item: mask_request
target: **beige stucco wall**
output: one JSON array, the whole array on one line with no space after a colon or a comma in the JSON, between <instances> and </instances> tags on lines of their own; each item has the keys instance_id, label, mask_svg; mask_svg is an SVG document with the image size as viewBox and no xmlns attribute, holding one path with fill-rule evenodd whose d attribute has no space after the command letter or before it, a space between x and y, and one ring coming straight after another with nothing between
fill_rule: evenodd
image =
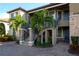
<instances>
[{"instance_id":1,"label":"beige stucco wall","mask_svg":"<svg viewBox=\"0 0 79 59\"><path fill-rule=\"evenodd\" d=\"M27 13L21 10L17 10L15 11L10 13L9 14L9 18L10 18L12 13L14 13L16 16L16 12L18 12L24 19L25 17L24 18L25 14Z\"/></svg>"},{"instance_id":2,"label":"beige stucco wall","mask_svg":"<svg viewBox=\"0 0 79 59\"><path fill-rule=\"evenodd\" d=\"M70 5L69 3L70 9L70 20L69 22L70 26L69 24L70 28L70 36L79 36L79 4L77 3L71 3Z\"/></svg>"},{"instance_id":3,"label":"beige stucco wall","mask_svg":"<svg viewBox=\"0 0 79 59\"><path fill-rule=\"evenodd\" d=\"M73 13L79 12L79 3L71 3L69 4L70 6L70 12L75 12Z\"/></svg>"},{"instance_id":4,"label":"beige stucco wall","mask_svg":"<svg viewBox=\"0 0 79 59\"><path fill-rule=\"evenodd\" d=\"M3 23L5 27L5 32L7 35L10 29L9 26L9 22L4 22L0 21L0 23Z\"/></svg>"}]
</instances>

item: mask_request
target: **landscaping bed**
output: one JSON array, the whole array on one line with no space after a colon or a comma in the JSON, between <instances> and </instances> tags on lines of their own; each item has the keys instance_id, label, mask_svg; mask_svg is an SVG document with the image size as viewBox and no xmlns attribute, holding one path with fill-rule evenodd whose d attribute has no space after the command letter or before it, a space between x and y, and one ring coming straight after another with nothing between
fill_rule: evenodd
<instances>
[{"instance_id":1,"label":"landscaping bed","mask_svg":"<svg viewBox=\"0 0 79 59\"><path fill-rule=\"evenodd\" d=\"M14 41L13 36L9 35L3 35L5 36L0 36L0 42L5 42L10 41Z\"/></svg>"},{"instance_id":2,"label":"landscaping bed","mask_svg":"<svg viewBox=\"0 0 79 59\"><path fill-rule=\"evenodd\" d=\"M69 47L69 51L68 49L69 53L70 53L74 54L79 55L79 44L78 43L79 37L71 37L72 43Z\"/></svg>"},{"instance_id":3,"label":"landscaping bed","mask_svg":"<svg viewBox=\"0 0 79 59\"><path fill-rule=\"evenodd\" d=\"M45 48L54 46L52 44L51 37L47 42L43 41L43 43L41 43L41 39L36 39L34 42L34 46L36 47L40 47Z\"/></svg>"},{"instance_id":4,"label":"landscaping bed","mask_svg":"<svg viewBox=\"0 0 79 59\"><path fill-rule=\"evenodd\" d=\"M68 51L70 51L68 52L74 54L79 55L79 45L70 45L70 47Z\"/></svg>"}]
</instances>

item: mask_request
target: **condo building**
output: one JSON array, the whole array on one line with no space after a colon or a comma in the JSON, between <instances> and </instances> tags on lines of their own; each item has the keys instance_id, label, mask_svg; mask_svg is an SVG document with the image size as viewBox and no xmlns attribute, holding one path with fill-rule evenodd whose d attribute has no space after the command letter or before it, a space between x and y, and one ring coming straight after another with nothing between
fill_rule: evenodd
<instances>
[{"instance_id":1,"label":"condo building","mask_svg":"<svg viewBox=\"0 0 79 59\"><path fill-rule=\"evenodd\" d=\"M49 15L52 15L53 17L57 22L56 27L57 25L57 29L56 33L52 32L51 31L52 31L51 28L52 28L51 25L46 24L47 28L48 27L50 28L46 31L48 31L50 37L51 35L52 37L52 33L54 33L56 35L54 40L56 40L53 42L64 42L70 44L72 44L71 39L72 36L79 36L79 25L78 27L79 23L79 19L78 21L79 17L79 4L77 3L51 3L47 5L46 5L36 8L30 10L26 10L20 7L12 10L8 11L8 13L10 17L11 18L16 16L16 14L20 14L22 17L23 18L27 20L28 22L29 23L25 26L22 26L22 28L27 30L30 26L31 19L30 18L35 12L45 9L49 11ZM45 38L49 35L46 35L47 32L42 33L44 37L45 35L46 37ZM26 35L27 31L25 34L25 31L23 36Z\"/></svg>"}]
</instances>

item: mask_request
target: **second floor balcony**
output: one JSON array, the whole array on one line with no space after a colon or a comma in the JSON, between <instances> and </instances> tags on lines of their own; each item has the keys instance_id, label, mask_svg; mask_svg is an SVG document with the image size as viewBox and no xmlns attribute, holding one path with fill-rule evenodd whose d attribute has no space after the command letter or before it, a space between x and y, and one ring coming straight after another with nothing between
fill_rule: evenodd
<instances>
[{"instance_id":1,"label":"second floor balcony","mask_svg":"<svg viewBox=\"0 0 79 59\"><path fill-rule=\"evenodd\" d=\"M69 26L69 11L67 10L63 10L65 11L58 11L57 14L58 12L57 20L57 24L59 27L68 26Z\"/></svg>"},{"instance_id":2,"label":"second floor balcony","mask_svg":"<svg viewBox=\"0 0 79 59\"><path fill-rule=\"evenodd\" d=\"M51 16L52 15L54 19L55 21L56 19L57 25L57 26L61 27L65 26L69 26L69 11L67 10L52 10L54 11L50 11L49 15Z\"/></svg>"},{"instance_id":3,"label":"second floor balcony","mask_svg":"<svg viewBox=\"0 0 79 59\"><path fill-rule=\"evenodd\" d=\"M53 10L55 11L50 11L49 15L53 17L54 20L56 20L56 24L55 25L59 27L68 27L69 25L69 11L67 10ZM53 27L51 24L47 23L45 23L44 26L44 28L49 28Z\"/></svg>"}]
</instances>

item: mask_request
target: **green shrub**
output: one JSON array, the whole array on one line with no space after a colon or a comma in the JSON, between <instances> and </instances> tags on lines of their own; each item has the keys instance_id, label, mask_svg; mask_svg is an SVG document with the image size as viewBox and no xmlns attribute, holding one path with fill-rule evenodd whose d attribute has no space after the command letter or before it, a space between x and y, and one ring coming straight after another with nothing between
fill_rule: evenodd
<instances>
[{"instance_id":1,"label":"green shrub","mask_svg":"<svg viewBox=\"0 0 79 59\"><path fill-rule=\"evenodd\" d=\"M12 41L14 41L13 38L13 36L9 35L3 35L5 36L0 36L0 42Z\"/></svg>"},{"instance_id":2,"label":"green shrub","mask_svg":"<svg viewBox=\"0 0 79 59\"><path fill-rule=\"evenodd\" d=\"M48 37L48 44L52 45L52 37Z\"/></svg>"},{"instance_id":3,"label":"green shrub","mask_svg":"<svg viewBox=\"0 0 79 59\"><path fill-rule=\"evenodd\" d=\"M43 47L49 47L50 46L49 42L46 42L41 45Z\"/></svg>"},{"instance_id":4,"label":"green shrub","mask_svg":"<svg viewBox=\"0 0 79 59\"><path fill-rule=\"evenodd\" d=\"M41 46L41 40L40 39L36 39L34 43L35 46Z\"/></svg>"},{"instance_id":5,"label":"green shrub","mask_svg":"<svg viewBox=\"0 0 79 59\"><path fill-rule=\"evenodd\" d=\"M5 25L2 23L0 23L0 36L4 35L5 33Z\"/></svg>"},{"instance_id":6,"label":"green shrub","mask_svg":"<svg viewBox=\"0 0 79 59\"><path fill-rule=\"evenodd\" d=\"M14 39L14 37L10 35L6 35L3 37L8 37L8 41L14 41L13 37Z\"/></svg>"},{"instance_id":7,"label":"green shrub","mask_svg":"<svg viewBox=\"0 0 79 59\"><path fill-rule=\"evenodd\" d=\"M7 37L0 37L0 41L3 42L4 42L9 38Z\"/></svg>"},{"instance_id":8,"label":"green shrub","mask_svg":"<svg viewBox=\"0 0 79 59\"><path fill-rule=\"evenodd\" d=\"M71 38L73 46L74 45L78 45L78 43L79 37L75 36L71 37Z\"/></svg>"},{"instance_id":9,"label":"green shrub","mask_svg":"<svg viewBox=\"0 0 79 59\"><path fill-rule=\"evenodd\" d=\"M48 47L52 46L52 38L48 38L48 41L47 42L43 42L43 44L41 44L41 39L37 39L34 41L34 45L38 47Z\"/></svg>"}]
</instances>

